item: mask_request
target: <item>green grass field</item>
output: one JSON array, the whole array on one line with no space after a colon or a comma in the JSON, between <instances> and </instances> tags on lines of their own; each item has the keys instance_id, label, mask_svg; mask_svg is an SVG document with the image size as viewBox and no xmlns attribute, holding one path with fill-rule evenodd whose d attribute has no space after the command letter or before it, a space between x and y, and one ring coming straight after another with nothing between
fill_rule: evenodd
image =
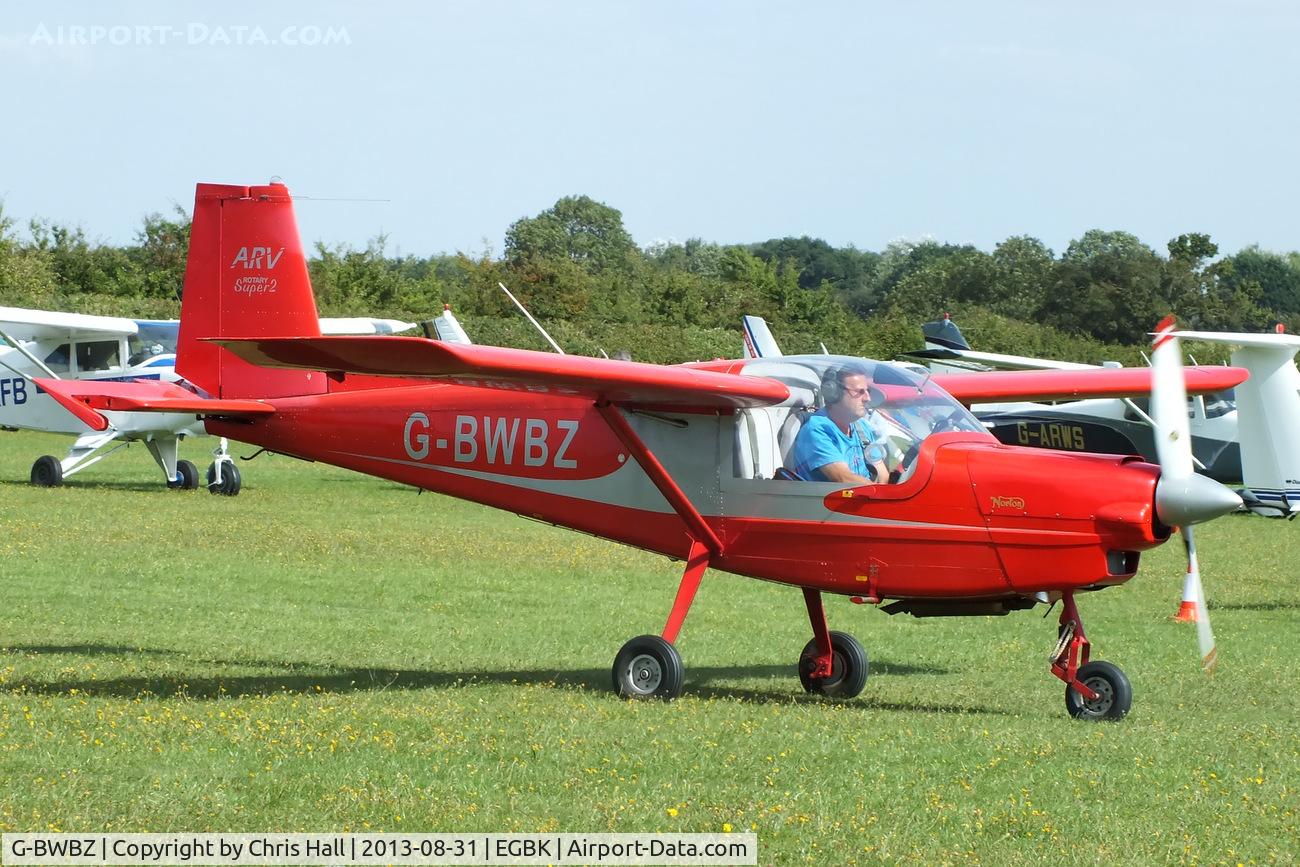
<instances>
[{"instance_id":1,"label":"green grass field","mask_svg":"<svg viewBox=\"0 0 1300 867\"><path fill-rule=\"evenodd\" d=\"M1002 618L912 619L828 599L831 626L856 633L871 657L872 675L862 698L838 705L803 695L793 667L810 632L798 590L709 572L679 642L688 673L685 696L672 704L623 702L610 693L609 665L625 639L662 628L681 566L642 552L340 470L269 455L243 465L245 491L235 499L163 489L145 449L136 445L52 490L27 485L30 463L42 453L64 454L66 438L0 432L0 831L756 831L762 863L874 863L1290 863L1300 859L1300 579L1295 525L1234 515L1207 526L1197 535L1221 660L1212 680L1200 673L1193 628L1171 623L1183 581L1178 542L1148 554L1131 585L1084 597L1079 604L1097 656L1121 665L1134 683L1134 711L1120 724L1076 723L1065 714L1062 685L1046 671L1056 623L1030 611ZM208 440L181 447L203 469Z\"/></svg>"}]
</instances>

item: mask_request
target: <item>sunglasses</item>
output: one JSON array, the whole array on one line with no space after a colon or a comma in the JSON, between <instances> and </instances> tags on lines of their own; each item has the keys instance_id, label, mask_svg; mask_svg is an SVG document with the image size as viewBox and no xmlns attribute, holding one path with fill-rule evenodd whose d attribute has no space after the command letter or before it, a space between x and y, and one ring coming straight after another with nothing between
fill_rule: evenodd
<instances>
[{"instance_id":1,"label":"sunglasses","mask_svg":"<svg viewBox=\"0 0 1300 867\"><path fill-rule=\"evenodd\" d=\"M869 391L869 388L866 387L862 388L844 388L844 393L848 396L857 399L868 395Z\"/></svg>"}]
</instances>

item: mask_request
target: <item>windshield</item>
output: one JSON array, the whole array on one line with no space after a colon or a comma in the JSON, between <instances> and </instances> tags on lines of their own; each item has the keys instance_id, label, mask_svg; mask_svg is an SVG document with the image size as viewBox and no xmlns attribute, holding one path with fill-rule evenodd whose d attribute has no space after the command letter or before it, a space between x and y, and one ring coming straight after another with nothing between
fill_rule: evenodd
<instances>
[{"instance_id":1,"label":"windshield","mask_svg":"<svg viewBox=\"0 0 1300 867\"><path fill-rule=\"evenodd\" d=\"M175 321L137 321L138 333L128 338L128 363L132 366L144 364L156 356L174 355L178 338L179 323Z\"/></svg>"},{"instance_id":2,"label":"windshield","mask_svg":"<svg viewBox=\"0 0 1300 867\"><path fill-rule=\"evenodd\" d=\"M871 409L887 416L914 437L925 438L938 428L987 433L986 428L962 405L935 384L929 376L889 363L845 356L820 356L787 356L775 359L755 359L745 365L743 373L777 379L790 387L791 396L783 406L818 409L825 405L823 383L837 373L860 371L865 375L873 392L870 399Z\"/></svg>"},{"instance_id":3,"label":"windshield","mask_svg":"<svg viewBox=\"0 0 1300 867\"><path fill-rule=\"evenodd\" d=\"M1206 418L1216 418L1227 414L1236 410L1235 395L1235 389L1231 389L1224 391L1205 395Z\"/></svg>"}]
</instances>

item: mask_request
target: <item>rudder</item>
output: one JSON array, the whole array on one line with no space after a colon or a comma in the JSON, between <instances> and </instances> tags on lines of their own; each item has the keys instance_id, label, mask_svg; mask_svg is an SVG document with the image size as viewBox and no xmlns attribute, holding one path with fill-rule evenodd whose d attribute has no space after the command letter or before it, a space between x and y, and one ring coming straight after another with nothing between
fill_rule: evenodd
<instances>
[{"instance_id":1,"label":"rudder","mask_svg":"<svg viewBox=\"0 0 1300 867\"><path fill-rule=\"evenodd\" d=\"M177 350L177 373L215 398L269 398L324 393L327 380L322 372L262 368L244 361L204 338L289 337L318 337L322 333L289 191L282 183L260 186L197 184L188 260L183 285L181 322Z\"/></svg>"}]
</instances>

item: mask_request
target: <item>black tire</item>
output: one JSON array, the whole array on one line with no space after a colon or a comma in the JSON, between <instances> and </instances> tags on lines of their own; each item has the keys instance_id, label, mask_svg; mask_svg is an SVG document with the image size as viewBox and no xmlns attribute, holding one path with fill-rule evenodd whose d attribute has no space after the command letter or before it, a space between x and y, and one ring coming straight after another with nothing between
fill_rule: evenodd
<instances>
[{"instance_id":1,"label":"black tire","mask_svg":"<svg viewBox=\"0 0 1300 867\"><path fill-rule=\"evenodd\" d=\"M53 456L45 455L37 459L33 464L30 477L31 484L43 487L55 487L63 485L63 474L60 461Z\"/></svg>"},{"instance_id":2,"label":"black tire","mask_svg":"<svg viewBox=\"0 0 1300 867\"><path fill-rule=\"evenodd\" d=\"M196 466L188 460L181 460L176 463L177 478L168 482L167 486L173 489L192 490L198 487L199 474Z\"/></svg>"},{"instance_id":3,"label":"black tire","mask_svg":"<svg viewBox=\"0 0 1300 867\"><path fill-rule=\"evenodd\" d=\"M613 689L622 697L632 699L656 699L669 700L680 696L684 681L684 669L679 653L673 645L657 635L644 635L632 639L623 645L615 659L612 670Z\"/></svg>"},{"instance_id":4,"label":"black tire","mask_svg":"<svg viewBox=\"0 0 1300 867\"><path fill-rule=\"evenodd\" d=\"M237 466L232 462L226 462L222 469L222 478L219 485L214 481L216 476L216 464L215 462L208 467L206 475L206 481L208 489L211 493L227 496L235 496L240 492L242 485L242 478Z\"/></svg>"},{"instance_id":5,"label":"black tire","mask_svg":"<svg viewBox=\"0 0 1300 867\"><path fill-rule=\"evenodd\" d=\"M1073 687L1067 685L1065 699L1067 711L1075 719L1116 721L1123 718L1131 708L1132 696L1131 685L1122 671L1115 665L1102 661L1094 661L1081 666L1077 673L1078 680L1100 694L1094 701L1085 701Z\"/></svg>"},{"instance_id":6,"label":"black tire","mask_svg":"<svg viewBox=\"0 0 1300 867\"><path fill-rule=\"evenodd\" d=\"M862 692L868 679L869 663L867 655L861 644L852 636L844 632L830 631L832 647L832 674L825 678L811 678L810 673L818 651L815 639L809 641L800 655L798 670L800 681L807 692L835 698L852 699Z\"/></svg>"}]
</instances>

